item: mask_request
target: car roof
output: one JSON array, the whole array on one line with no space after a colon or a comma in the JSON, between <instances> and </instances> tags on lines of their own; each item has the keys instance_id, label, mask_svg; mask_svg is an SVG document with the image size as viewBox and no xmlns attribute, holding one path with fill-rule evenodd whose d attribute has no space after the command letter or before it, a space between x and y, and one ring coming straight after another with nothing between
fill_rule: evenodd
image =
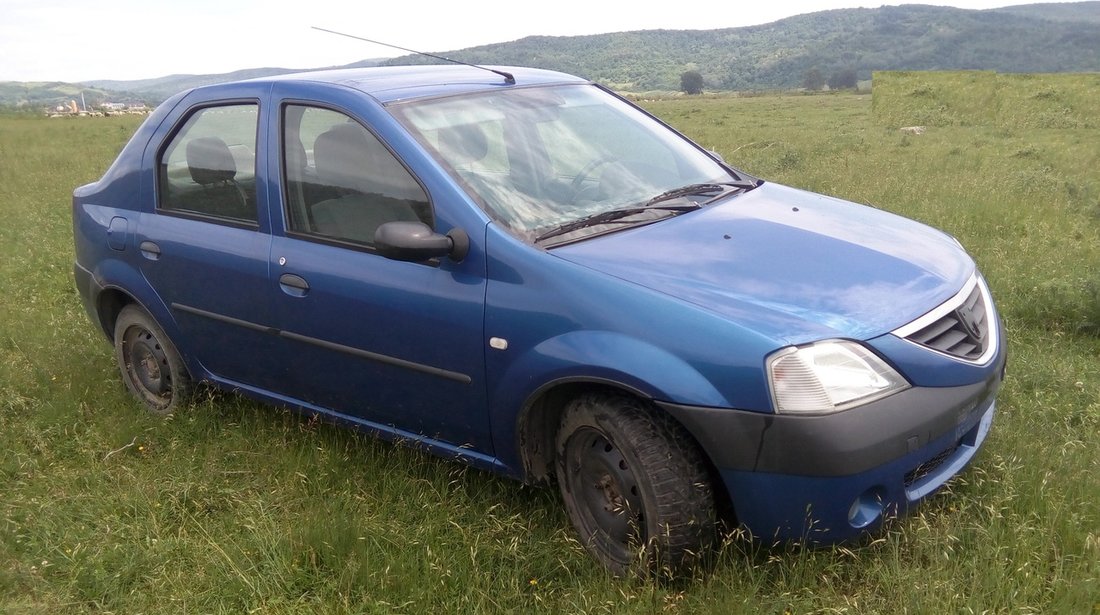
<instances>
[{"instance_id":1,"label":"car roof","mask_svg":"<svg viewBox=\"0 0 1100 615\"><path fill-rule=\"evenodd\" d=\"M466 93L512 87L521 87L561 83L587 83L586 79L559 72L532 68L500 66L475 66L452 64L437 65L393 66L327 70L293 73L260 78L250 81L281 82L312 82L341 85L361 91L375 98L384 104L409 99ZM492 71L505 71L514 76L514 84L510 82L502 75Z\"/></svg>"}]
</instances>

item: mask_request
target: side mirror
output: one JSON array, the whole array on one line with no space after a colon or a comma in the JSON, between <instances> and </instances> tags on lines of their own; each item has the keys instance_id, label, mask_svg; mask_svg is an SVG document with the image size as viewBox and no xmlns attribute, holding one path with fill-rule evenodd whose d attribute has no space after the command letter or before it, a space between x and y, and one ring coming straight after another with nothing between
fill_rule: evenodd
<instances>
[{"instance_id":1,"label":"side mirror","mask_svg":"<svg viewBox=\"0 0 1100 615\"><path fill-rule=\"evenodd\" d=\"M418 262L445 256L449 257L456 262L462 262L469 250L469 238L465 231L457 227L444 235L435 232L423 222L399 221L383 223L376 231L374 241L375 247L380 254L394 260Z\"/></svg>"}]
</instances>

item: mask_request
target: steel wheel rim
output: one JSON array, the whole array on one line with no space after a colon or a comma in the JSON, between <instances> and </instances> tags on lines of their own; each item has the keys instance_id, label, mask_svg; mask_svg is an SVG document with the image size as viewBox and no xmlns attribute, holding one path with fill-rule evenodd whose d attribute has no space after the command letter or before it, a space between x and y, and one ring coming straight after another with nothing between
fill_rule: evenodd
<instances>
[{"instance_id":1,"label":"steel wheel rim","mask_svg":"<svg viewBox=\"0 0 1100 615\"><path fill-rule=\"evenodd\" d=\"M602 432L586 427L572 435L567 442L565 450L568 466L566 476L582 522L595 542L620 561L627 562L633 558L632 548L643 543L644 519L639 487L628 462L621 452Z\"/></svg>"},{"instance_id":2,"label":"steel wheel rim","mask_svg":"<svg viewBox=\"0 0 1100 615\"><path fill-rule=\"evenodd\" d=\"M157 407L165 407L170 404L172 396L172 387L171 368L166 354L160 343L150 331L142 327L134 327L127 329L123 340L125 357L124 357L129 379L144 398Z\"/></svg>"}]
</instances>

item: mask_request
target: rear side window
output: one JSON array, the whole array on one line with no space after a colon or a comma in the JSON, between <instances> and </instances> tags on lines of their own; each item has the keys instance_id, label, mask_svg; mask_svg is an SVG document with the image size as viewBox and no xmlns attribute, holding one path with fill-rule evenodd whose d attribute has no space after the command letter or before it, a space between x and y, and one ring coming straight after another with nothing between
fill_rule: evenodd
<instances>
[{"instance_id":1,"label":"rear side window","mask_svg":"<svg viewBox=\"0 0 1100 615\"><path fill-rule=\"evenodd\" d=\"M203 108L192 113L161 154L158 162L159 206L161 210L183 212L232 220L257 222L255 169L258 111L256 104L240 104Z\"/></svg>"},{"instance_id":2,"label":"rear side window","mask_svg":"<svg viewBox=\"0 0 1100 615\"><path fill-rule=\"evenodd\" d=\"M421 185L383 143L362 125L342 113L327 109L298 105L287 105L284 109L284 156L288 229L296 233L373 246L375 232L380 225L393 221L419 221L432 226L433 218L427 194Z\"/></svg>"}]
</instances>

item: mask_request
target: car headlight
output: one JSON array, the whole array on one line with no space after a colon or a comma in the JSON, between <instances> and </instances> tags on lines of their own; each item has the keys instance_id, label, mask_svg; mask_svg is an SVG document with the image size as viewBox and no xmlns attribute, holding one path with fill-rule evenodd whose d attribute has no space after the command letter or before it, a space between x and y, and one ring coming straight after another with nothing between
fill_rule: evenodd
<instances>
[{"instance_id":1,"label":"car headlight","mask_svg":"<svg viewBox=\"0 0 1100 615\"><path fill-rule=\"evenodd\" d=\"M777 413L794 413L815 414L835 412L877 400L910 387L909 383L895 370L867 348L855 342L831 340L798 347L785 348L770 356L767 361L767 370L774 406Z\"/></svg>"}]
</instances>

